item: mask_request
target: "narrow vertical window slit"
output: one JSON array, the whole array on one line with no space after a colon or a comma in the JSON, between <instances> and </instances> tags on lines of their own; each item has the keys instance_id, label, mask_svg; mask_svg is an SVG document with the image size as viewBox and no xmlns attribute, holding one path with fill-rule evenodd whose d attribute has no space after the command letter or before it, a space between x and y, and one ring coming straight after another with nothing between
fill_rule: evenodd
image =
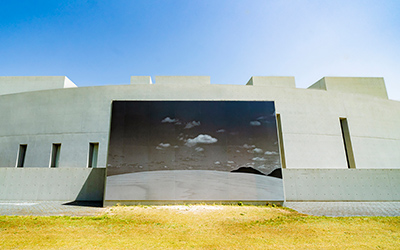
<instances>
[{"instance_id":1,"label":"narrow vertical window slit","mask_svg":"<svg viewBox=\"0 0 400 250\"><path fill-rule=\"evenodd\" d=\"M99 143L89 143L89 151L88 164L88 168L95 168L97 167L98 151Z\"/></svg>"},{"instance_id":2,"label":"narrow vertical window slit","mask_svg":"<svg viewBox=\"0 0 400 250\"><path fill-rule=\"evenodd\" d=\"M27 145L25 144L20 144L18 154L17 163L17 167L21 167L20 168L24 167L25 158L27 147Z\"/></svg>"},{"instance_id":3,"label":"narrow vertical window slit","mask_svg":"<svg viewBox=\"0 0 400 250\"><path fill-rule=\"evenodd\" d=\"M340 124L341 128L342 136L344 147L347 163L347 167L350 168L356 168L355 163L355 161L352 147L350 133L348 125L347 118L340 118Z\"/></svg>"},{"instance_id":4,"label":"narrow vertical window slit","mask_svg":"<svg viewBox=\"0 0 400 250\"><path fill-rule=\"evenodd\" d=\"M279 147L281 159L281 164L282 168L286 168L285 152L284 149L283 135L281 123L281 118L280 114L276 114L277 123L278 135Z\"/></svg>"},{"instance_id":5,"label":"narrow vertical window slit","mask_svg":"<svg viewBox=\"0 0 400 250\"><path fill-rule=\"evenodd\" d=\"M52 147L51 159L50 163L50 167L53 168L59 167L59 160L60 156L61 144L59 143L54 143Z\"/></svg>"}]
</instances>

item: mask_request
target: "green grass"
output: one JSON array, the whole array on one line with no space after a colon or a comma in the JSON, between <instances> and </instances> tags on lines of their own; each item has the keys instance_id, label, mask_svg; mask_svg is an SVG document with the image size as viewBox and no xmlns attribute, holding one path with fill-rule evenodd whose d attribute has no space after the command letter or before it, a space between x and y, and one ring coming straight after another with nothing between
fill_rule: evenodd
<instances>
[{"instance_id":1,"label":"green grass","mask_svg":"<svg viewBox=\"0 0 400 250\"><path fill-rule=\"evenodd\" d=\"M400 217L350 217L338 218L307 216L288 209L273 207L249 206L202 206L190 205L188 206L117 206L109 208L101 215L93 217L78 217L56 216L49 217L19 216L0 216L0 249L41 249L45 248L60 249L195 249L343 249L400 249Z\"/></svg>"}]
</instances>

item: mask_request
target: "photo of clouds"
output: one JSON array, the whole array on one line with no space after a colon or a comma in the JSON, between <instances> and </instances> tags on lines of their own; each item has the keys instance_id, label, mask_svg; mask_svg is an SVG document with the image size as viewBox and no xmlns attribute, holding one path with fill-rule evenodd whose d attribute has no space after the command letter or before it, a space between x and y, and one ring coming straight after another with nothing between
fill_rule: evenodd
<instances>
[{"instance_id":1,"label":"photo of clouds","mask_svg":"<svg viewBox=\"0 0 400 250\"><path fill-rule=\"evenodd\" d=\"M107 168L107 176L150 171L183 170L207 170L262 175L282 178L280 170L281 166L280 161L274 103L266 101L114 101L112 107L111 127Z\"/></svg>"}]
</instances>

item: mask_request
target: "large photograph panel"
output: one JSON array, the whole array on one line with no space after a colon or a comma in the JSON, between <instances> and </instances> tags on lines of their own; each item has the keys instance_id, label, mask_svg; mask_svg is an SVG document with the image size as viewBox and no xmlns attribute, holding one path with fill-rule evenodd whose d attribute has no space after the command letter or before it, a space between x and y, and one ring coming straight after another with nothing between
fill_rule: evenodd
<instances>
[{"instance_id":1,"label":"large photograph panel","mask_svg":"<svg viewBox=\"0 0 400 250\"><path fill-rule=\"evenodd\" d=\"M171 192L181 186L190 185L190 175L195 175L193 181L201 175L205 178L209 175L221 179L238 178L238 174L245 173L247 178L256 178L258 183L262 175L266 181L277 183L279 191L282 187L281 172L274 104L273 102L245 101L113 101L107 172L107 182L106 199L117 200L121 198L136 200L135 190L129 190L131 186L139 185L137 178L145 173L148 183L141 183L140 187L155 188L150 186L158 183L151 178L160 178L173 175L174 181L166 179L167 185L172 187ZM238 183L228 185L240 186L240 178ZM202 197L188 197L193 200ZM121 192L130 193L122 196ZM176 199L183 198L172 195ZM221 172L229 173L222 176ZM248 177L249 174L258 176ZM187 178L182 181L178 178ZM123 185L127 187L125 191Z\"/></svg>"}]
</instances>

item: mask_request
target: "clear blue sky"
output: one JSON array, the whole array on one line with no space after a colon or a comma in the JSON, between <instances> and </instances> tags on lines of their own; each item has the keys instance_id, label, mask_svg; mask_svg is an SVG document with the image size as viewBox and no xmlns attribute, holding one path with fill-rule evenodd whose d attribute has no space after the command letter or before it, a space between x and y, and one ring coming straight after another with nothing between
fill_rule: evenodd
<instances>
[{"instance_id":1,"label":"clear blue sky","mask_svg":"<svg viewBox=\"0 0 400 250\"><path fill-rule=\"evenodd\" d=\"M49 0L23 1L1 1L0 6L0 76L35 75L66 75L79 86L128 84L132 75L209 75L213 84L245 84L251 76L295 76L297 87L305 88L324 76L384 76L390 98L400 100L400 0L394 0L255 0L248 1L234 0L145 0L61 1Z\"/></svg>"}]
</instances>

